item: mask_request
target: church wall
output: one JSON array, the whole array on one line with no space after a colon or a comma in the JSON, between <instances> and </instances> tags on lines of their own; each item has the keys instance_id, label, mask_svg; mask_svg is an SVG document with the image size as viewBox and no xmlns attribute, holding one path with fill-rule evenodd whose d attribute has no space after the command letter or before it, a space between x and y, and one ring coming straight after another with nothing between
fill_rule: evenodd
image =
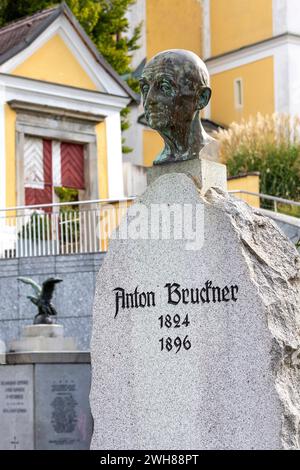
<instances>
[{"instance_id":1,"label":"church wall","mask_svg":"<svg viewBox=\"0 0 300 470\"><path fill-rule=\"evenodd\" d=\"M202 9L200 0L184 0L184 6L182 0L147 0L146 5L146 22L147 52L147 58L149 59L157 53L163 50L175 48L189 49L201 56L202 54Z\"/></svg>"},{"instance_id":2,"label":"church wall","mask_svg":"<svg viewBox=\"0 0 300 470\"><path fill-rule=\"evenodd\" d=\"M242 118L246 119L252 115L256 115L258 111L263 114L270 114L274 112L274 70L273 57L267 57L267 58L253 62L215 74L211 76L212 97L211 102L211 119L223 125L228 125L234 121L239 122ZM241 79L242 87L243 105L239 108L236 103L235 90L235 80ZM258 80L258 77L263 77L263 79Z\"/></svg>"},{"instance_id":3,"label":"church wall","mask_svg":"<svg viewBox=\"0 0 300 470\"><path fill-rule=\"evenodd\" d=\"M59 84L97 91L97 87L83 69L63 40L57 33L21 64L14 69L12 74L29 78L36 79Z\"/></svg>"},{"instance_id":4,"label":"church wall","mask_svg":"<svg viewBox=\"0 0 300 470\"><path fill-rule=\"evenodd\" d=\"M238 49L244 46L272 37L273 33L273 7L272 0L227 0L223 1L217 0L210 0L210 18L211 56L219 55L232 50Z\"/></svg>"}]
</instances>

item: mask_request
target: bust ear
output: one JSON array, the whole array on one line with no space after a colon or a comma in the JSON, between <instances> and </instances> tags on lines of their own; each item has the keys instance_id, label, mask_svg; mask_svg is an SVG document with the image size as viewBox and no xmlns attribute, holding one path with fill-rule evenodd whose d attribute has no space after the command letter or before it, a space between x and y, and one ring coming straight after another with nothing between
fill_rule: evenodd
<instances>
[{"instance_id":1,"label":"bust ear","mask_svg":"<svg viewBox=\"0 0 300 470\"><path fill-rule=\"evenodd\" d=\"M201 93L199 99L198 105L198 109L201 110L207 106L210 100L211 96L211 89L208 87L204 87L201 89Z\"/></svg>"}]
</instances>

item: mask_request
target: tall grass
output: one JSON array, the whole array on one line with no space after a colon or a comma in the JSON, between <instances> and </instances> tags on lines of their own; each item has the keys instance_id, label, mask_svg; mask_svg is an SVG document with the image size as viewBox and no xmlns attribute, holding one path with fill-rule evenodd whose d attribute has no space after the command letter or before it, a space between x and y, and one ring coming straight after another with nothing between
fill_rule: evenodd
<instances>
[{"instance_id":1,"label":"tall grass","mask_svg":"<svg viewBox=\"0 0 300 470\"><path fill-rule=\"evenodd\" d=\"M260 171L260 192L267 194L300 201L300 118L283 114L263 115L259 113L248 120L243 120L239 123L232 123L228 130L222 130L215 133L214 137L220 141L220 157L222 162L226 164L230 176L235 176L239 174L254 171Z\"/></svg>"}]
</instances>

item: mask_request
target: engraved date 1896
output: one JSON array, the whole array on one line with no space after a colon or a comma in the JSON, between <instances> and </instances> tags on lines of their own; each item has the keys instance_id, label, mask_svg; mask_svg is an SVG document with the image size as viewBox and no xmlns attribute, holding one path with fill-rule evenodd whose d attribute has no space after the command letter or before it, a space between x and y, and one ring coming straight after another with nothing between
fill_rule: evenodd
<instances>
[{"instance_id":1,"label":"engraved date 1896","mask_svg":"<svg viewBox=\"0 0 300 470\"><path fill-rule=\"evenodd\" d=\"M177 335L175 338L170 336L159 338L160 350L169 352L173 351L177 354L181 350L189 350L191 347L191 342L188 335L182 336ZM177 314L173 316L169 315L161 315L158 319L160 324L160 328L175 329L181 328L183 327L187 328L190 324L188 314L183 318Z\"/></svg>"}]
</instances>

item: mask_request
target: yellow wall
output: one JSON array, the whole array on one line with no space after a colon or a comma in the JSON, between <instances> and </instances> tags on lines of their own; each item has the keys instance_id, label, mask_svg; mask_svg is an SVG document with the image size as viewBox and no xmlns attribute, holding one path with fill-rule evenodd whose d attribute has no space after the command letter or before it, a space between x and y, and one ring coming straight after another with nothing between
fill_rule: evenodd
<instances>
[{"instance_id":1,"label":"yellow wall","mask_svg":"<svg viewBox=\"0 0 300 470\"><path fill-rule=\"evenodd\" d=\"M231 70L216 74L211 76L212 97L211 104L211 119L221 124L228 125L234 121L238 121L242 118L247 118L260 112L264 114L270 114L274 112L274 74L273 57L268 57ZM238 78L242 78L243 84L243 95L244 105L242 109L236 109L234 95L234 80Z\"/></svg>"},{"instance_id":2,"label":"yellow wall","mask_svg":"<svg viewBox=\"0 0 300 470\"><path fill-rule=\"evenodd\" d=\"M259 175L255 174L247 174L249 175L238 177L239 178L228 179L227 183L227 187L228 191L233 190L242 190L252 192L259 193L259 186L260 180ZM249 195L237 194L235 196L245 201L253 207L260 207L260 201L258 197Z\"/></svg>"},{"instance_id":3,"label":"yellow wall","mask_svg":"<svg viewBox=\"0 0 300 470\"><path fill-rule=\"evenodd\" d=\"M157 53L165 49L176 48L189 49L202 56L202 15L201 2L198 0L163 0L146 0L146 7L147 59L149 59Z\"/></svg>"},{"instance_id":4,"label":"yellow wall","mask_svg":"<svg viewBox=\"0 0 300 470\"><path fill-rule=\"evenodd\" d=\"M15 126L16 122L16 113L12 110L8 104L5 105L5 131L6 153L6 207L16 207L16 158L15 160L16 142Z\"/></svg>"},{"instance_id":5,"label":"yellow wall","mask_svg":"<svg viewBox=\"0 0 300 470\"><path fill-rule=\"evenodd\" d=\"M211 28L211 55L215 56L231 50L237 49L243 46L257 42L272 36L272 32L273 28L272 23L272 0L210 0L211 6L210 14Z\"/></svg>"},{"instance_id":6,"label":"yellow wall","mask_svg":"<svg viewBox=\"0 0 300 470\"><path fill-rule=\"evenodd\" d=\"M26 60L14 69L12 74L45 81L92 90L97 90L96 86L85 72L63 40L59 35L55 35Z\"/></svg>"},{"instance_id":7,"label":"yellow wall","mask_svg":"<svg viewBox=\"0 0 300 470\"><path fill-rule=\"evenodd\" d=\"M159 134L159 133L151 129L143 129L143 147L144 165L150 167L148 166L152 166L153 161L158 155L164 147L163 140Z\"/></svg>"}]
</instances>

